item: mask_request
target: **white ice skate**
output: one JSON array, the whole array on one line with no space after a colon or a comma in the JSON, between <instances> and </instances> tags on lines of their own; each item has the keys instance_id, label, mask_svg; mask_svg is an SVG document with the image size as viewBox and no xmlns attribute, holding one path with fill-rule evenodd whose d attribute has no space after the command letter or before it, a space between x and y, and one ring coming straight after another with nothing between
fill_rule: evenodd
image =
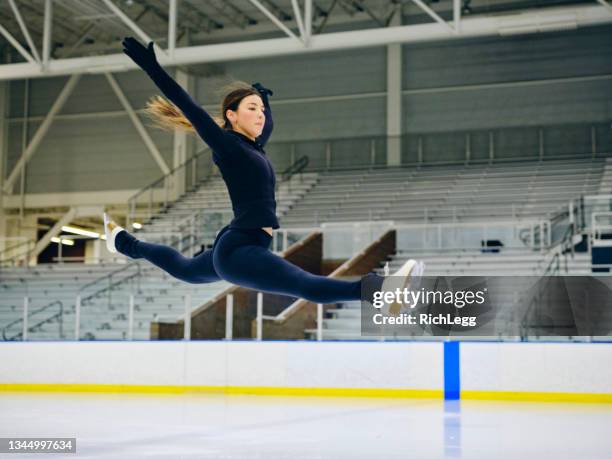
<instances>
[{"instance_id":1,"label":"white ice skate","mask_svg":"<svg viewBox=\"0 0 612 459\"><path fill-rule=\"evenodd\" d=\"M383 292L394 291L399 288L402 293L405 288L415 290L419 288L424 271L424 262L411 259L403 264L392 276L388 276L383 282L381 289ZM384 308L383 312L392 315L398 315L403 307L409 306L401 302L394 301ZM388 266L385 266L385 275L388 271Z\"/></svg>"},{"instance_id":2,"label":"white ice skate","mask_svg":"<svg viewBox=\"0 0 612 459\"><path fill-rule=\"evenodd\" d=\"M124 230L124 229L111 220L105 212L103 215L105 235L106 237L106 245L108 250L112 253L116 253L117 251L115 244L115 240L116 236L119 232ZM110 221L111 222L116 225L111 232L109 225Z\"/></svg>"}]
</instances>

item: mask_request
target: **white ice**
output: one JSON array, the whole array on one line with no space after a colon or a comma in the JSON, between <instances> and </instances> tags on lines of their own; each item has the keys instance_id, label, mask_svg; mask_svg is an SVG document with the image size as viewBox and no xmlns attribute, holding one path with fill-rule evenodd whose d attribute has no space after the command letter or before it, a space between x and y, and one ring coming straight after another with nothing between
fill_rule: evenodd
<instances>
[{"instance_id":1,"label":"white ice","mask_svg":"<svg viewBox=\"0 0 612 459\"><path fill-rule=\"evenodd\" d=\"M77 454L62 457L97 458L241 458L277 459L378 458L556 458L612 458L612 405L474 401L444 402L440 400L254 396L201 394L185 395L10 393L0 393L0 437L77 437ZM0 454L4 457L61 457L57 454L48 455Z\"/></svg>"}]
</instances>

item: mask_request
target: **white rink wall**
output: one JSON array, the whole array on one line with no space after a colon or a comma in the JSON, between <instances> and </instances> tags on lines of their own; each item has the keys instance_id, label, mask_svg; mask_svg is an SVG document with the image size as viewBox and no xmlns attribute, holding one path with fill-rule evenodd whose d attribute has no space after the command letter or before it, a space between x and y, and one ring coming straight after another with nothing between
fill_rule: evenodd
<instances>
[{"instance_id":1,"label":"white rink wall","mask_svg":"<svg viewBox=\"0 0 612 459\"><path fill-rule=\"evenodd\" d=\"M0 342L0 390L36 390L35 385L51 385L53 390L61 390L61 385L109 385L108 391L130 389L126 386L162 386L208 390L238 391L242 388L253 393L283 394L290 389L302 389L301 395L316 395L316 390L337 389L340 396L345 388L347 395L364 395L403 396L442 397L455 371L459 377L461 390L478 394L477 398L495 398L494 392L516 392L520 400L520 394L554 394L599 395L593 401L612 401L612 343L524 343L464 342L459 344L459 359L447 363L445 372L445 344L441 342L396 342L204 341L94 342ZM80 387L65 390L87 390Z\"/></svg>"},{"instance_id":2,"label":"white rink wall","mask_svg":"<svg viewBox=\"0 0 612 459\"><path fill-rule=\"evenodd\" d=\"M485 343L472 342L460 344L460 373L462 390L479 391L545 392L612 394L612 343L536 343L532 342L516 343Z\"/></svg>"},{"instance_id":3,"label":"white rink wall","mask_svg":"<svg viewBox=\"0 0 612 459\"><path fill-rule=\"evenodd\" d=\"M364 388L375 389L426 389L443 390L443 345L438 343L294 342L203 341L104 342L52 342L0 343L0 384L88 384L252 387Z\"/></svg>"}]
</instances>

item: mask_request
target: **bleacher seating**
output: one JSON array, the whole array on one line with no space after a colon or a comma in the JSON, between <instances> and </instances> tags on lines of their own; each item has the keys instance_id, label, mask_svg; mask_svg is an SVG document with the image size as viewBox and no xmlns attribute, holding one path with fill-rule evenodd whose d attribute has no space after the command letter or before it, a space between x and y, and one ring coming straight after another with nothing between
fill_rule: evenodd
<instances>
[{"instance_id":1,"label":"bleacher seating","mask_svg":"<svg viewBox=\"0 0 612 459\"><path fill-rule=\"evenodd\" d=\"M123 339L127 338L129 294L134 294L134 339L148 339L150 324L156 317L174 320L184 313L185 295L189 293L192 297L191 307L196 307L230 285L223 281L210 284L195 285L182 282L151 265L142 267L142 276L119 284L111 289L105 289L109 282L107 278L81 291L85 285L120 269L122 265L108 264L83 269L83 264L49 264L3 271L2 276L0 307L0 323L3 327L7 324L22 317L24 296L29 297L29 310L33 311L57 301L61 302L64 313L62 327L64 338L73 339L75 327L75 306L77 294L82 296L80 335L83 339ZM28 338L32 340L58 339L60 326L59 321L52 321L30 331ZM32 326L59 311L59 305L54 305L44 312L30 317L28 323ZM7 330L7 339L22 331L22 322ZM87 297L99 291L102 292L86 301Z\"/></svg>"},{"instance_id":2,"label":"bleacher seating","mask_svg":"<svg viewBox=\"0 0 612 459\"><path fill-rule=\"evenodd\" d=\"M162 212L155 215L136 233L146 238L145 234L165 234L173 232L177 223L183 221L196 213L208 210L222 213L226 218L226 223L231 217L232 209L228 191L225 184L221 178L215 177L203 183L197 190L187 193L170 205ZM277 202L277 214L281 219L294 204L304 196L314 185L317 181L318 173L303 173L294 175L289 181L279 182L276 198Z\"/></svg>"},{"instance_id":3,"label":"bleacher seating","mask_svg":"<svg viewBox=\"0 0 612 459\"><path fill-rule=\"evenodd\" d=\"M544 218L583 194L597 194L601 181L604 161L600 159L577 159L573 160L555 160L477 165L431 166L363 170L331 171L320 174L318 184L281 219L281 226L288 227L310 226L326 222L370 220L392 220L396 222L421 222L476 221L496 219L519 219Z\"/></svg>"},{"instance_id":4,"label":"bleacher seating","mask_svg":"<svg viewBox=\"0 0 612 459\"><path fill-rule=\"evenodd\" d=\"M81 315L80 337L87 339L125 339L127 335L129 294L135 292L134 339L148 339L151 321L157 316L166 319L174 320L184 313L184 303L187 292L192 295L192 307L195 308L230 285L225 281L195 286L173 278L156 267L140 260L141 274L138 290L134 291L131 282L123 282L82 305ZM23 298L27 295L29 299L29 311L35 311L57 301L61 303L64 312L61 327L63 336L71 340L74 336L74 306L81 287L125 267L125 263L84 264L43 264L29 268L3 268L0 274L0 329L23 316ZM231 205L227 191L221 179L213 178L195 190L187 193L163 211L144 224L142 229L136 232L139 238L146 240L162 234L172 234L177 223L203 209L212 209L230 213ZM277 193L278 213L280 216L316 182L317 173L296 174L290 181L281 182ZM44 323L29 333L29 340L57 339L60 335L60 322ZM59 311L59 303L31 317L29 322L32 326ZM6 332L9 338L21 332L23 323L18 323ZM101 281L98 289L103 289L106 281ZM196 241L200 244L208 241Z\"/></svg>"},{"instance_id":5,"label":"bleacher seating","mask_svg":"<svg viewBox=\"0 0 612 459\"><path fill-rule=\"evenodd\" d=\"M317 226L321 223L366 220L393 220L397 223L466 221L517 220L543 219L583 194L596 194L600 187L604 161L600 159L583 159L452 166L432 166L362 170L333 171L298 174L289 182L282 182L277 193L278 211L282 228ZM222 282L194 286L177 280L144 261L140 261L141 274L138 287L131 281L122 282L110 289L103 289L99 296L84 304L81 311L81 337L85 339L124 339L127 335L129 293L135 293L134 339L148 339L150 323L156 317L175 319L184 314L184 296L190 292L194 308L230 285ZM0 328L22 316L23 296L29 295L31 312L55 301L60 301L64 311L62 327L63 335L70 340L74 335L74 310L75 298L83 286L112 272L126 267L125 263L106 263L97 265L60 264L27 268L4 268L0 274ZM550 254L525 250L505 251L500 254L460 251L435 251L418 253L427 263L428 274L477 274L482 273L540 275L549 263ZM177 223L206 208L231 214L231 206L226 188L220 178L213 178L196 190L188 193L145 223L137 235L144 240L175 231ZM29 339L58 339L60 323L54 321L29 332ZM351 304L347 304L337 312L337 318L326 320L326 339L347 336L344 323L342 333L334 335L335 321L350 313ZM570 265L573 274L587 274L590 260L579 254ZM397 267L409 254L399 251L391 261L391 270ZM7 335L21 332L21 324L16 324ZM44 318L42 314L31 318L32 325ZM48 315L53 314L59 306L48 307Z\"/></svg>"},{"instance_id":6,"label":"bleacher seating","mask_svg":"<svg viewBox=\"0 0 612 459\"><path fill-rule=\"evenodd\" d=\"M394 273L407 259L417 257L426 263L426 276L456 276L460 275L475 276L513 276L515 282L520 278L536 278L544 274L552 261L553 251L542 253L526 249L518 250L504 250L499 253L483 253L479 251L455 250L419 252L418 255L400 251L389 260L389 272ZM338 307L327 311L328 318L324 319L322 334L323 340L378 340L382 337L362 335L361 330L361 303L358 301L338 302ZM572 257L568 255L566 272L565 263L561 263L559 272L553 271L552 274L590 275L590 257L585 253L577 253ZM508 306L514 306L520 299L513 290L499 294L505 295ZM316 329L308 329L305 334L312 339L316 336ZM383 267L373 270L380 275L384 275Z\"/></svg>"}]
</instances>

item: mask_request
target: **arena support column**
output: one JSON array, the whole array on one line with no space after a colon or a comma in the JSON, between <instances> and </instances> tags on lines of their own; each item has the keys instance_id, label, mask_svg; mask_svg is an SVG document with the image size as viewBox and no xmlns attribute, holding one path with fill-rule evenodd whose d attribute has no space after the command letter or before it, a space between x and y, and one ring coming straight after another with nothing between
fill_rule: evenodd
<instances>
[{"instance_id":1,"label":"arena support column","mask_svg":"<svg viewBox=\"0 0 612 459\"><path fill-rule=\"evenodd\" d=\"M401 163L401 143L402 119L402 44L398 43L387 45L387 166L399 166ZM401 8L394 15L389 26L401 26Z\"/></svg>"},{"instance_id":2,"label":"arena support column","mask_svg":"<svg viewBox=\"0 0 612 459\"><path fill-rule=\"evenodd\" d=\"M5 249L5 244L2 238L6 237L6 221L4 211L4 190L3 190L5 171L5 163L7 156L7 146L8 124L6 120L8 112L8 88L9 82L0 82L0 252Z\"/></svg>"},{"instance_id":3,"label":"arena support column","mask_svg":"<svg viewBox=\"0 0 612 459\"><path fill-rule=\"evenodd\" d=\"M184 164L187 158L188 142L187 133L178 129L174 131L173 154L173 168L176 168L181 165ZM185 192L186 186L186 179L190 176L184 168L180 168L174 175L172 183L172 189L173 191L171 200L176 200ZM175 79L183 88L189 92L191 92L191 87L192 79L189 74L177 68L175 76Z\"/></svg>"}]
</instances>

